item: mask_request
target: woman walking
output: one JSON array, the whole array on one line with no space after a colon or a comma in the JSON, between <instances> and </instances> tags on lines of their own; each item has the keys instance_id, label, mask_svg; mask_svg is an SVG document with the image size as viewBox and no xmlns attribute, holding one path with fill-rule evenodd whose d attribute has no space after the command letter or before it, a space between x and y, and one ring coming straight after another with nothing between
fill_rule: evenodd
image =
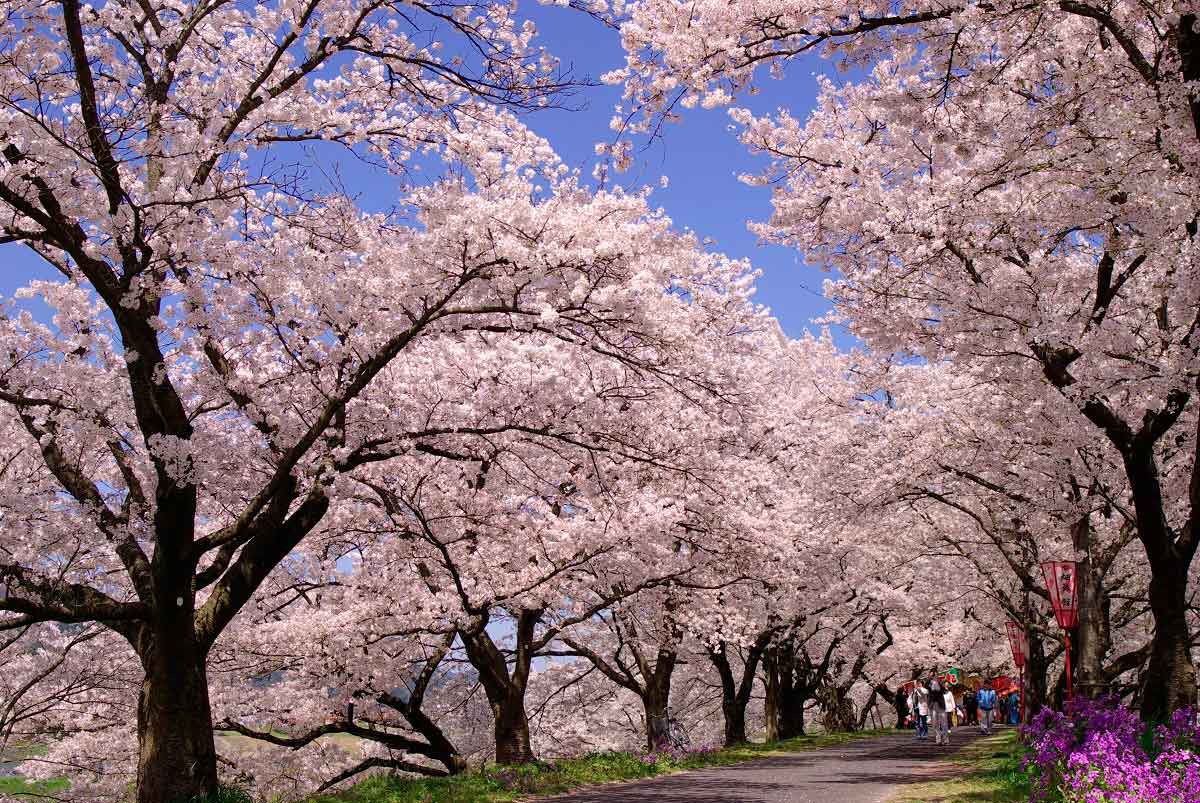
<instances>
[{"instance_id":1,"label":"woman walking","mask_svg":"<svg viewBox=\"0 0 1200 803\"><path fill-rule=\"evenodd\" d=\"M930 681L928 689L929 707L936 745L947 745L949 740L948 727L948 714L946 703L945 689L940 679L935 677Z\"/></svg>"}]
</instances>

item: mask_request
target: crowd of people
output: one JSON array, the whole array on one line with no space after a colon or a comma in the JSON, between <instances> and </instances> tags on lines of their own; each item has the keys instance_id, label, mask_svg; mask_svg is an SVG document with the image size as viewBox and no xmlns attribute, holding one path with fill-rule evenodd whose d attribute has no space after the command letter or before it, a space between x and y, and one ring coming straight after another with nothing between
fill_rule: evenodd
<instances>
[{"instance_id":1,"label":"crowd of people","mask_svg":"<svg viewBox=\"0 0 1200 803\"><path fill-rule=\"evenodd\" d=\"M903 688L897 691L896 707L899 717L898 726L916 729L915 739L927 741L932 731L936 745L948 745L953 728L957 726L978 726L982 734L990 734L995 724L1017 725L1020 721L1020 694L1015 689L1002 693L996 690L992 681L987 679L977 691L969 686L958 697L945 678L936 677L915 681L906 695Z\"/></svg>"}]
</instances>

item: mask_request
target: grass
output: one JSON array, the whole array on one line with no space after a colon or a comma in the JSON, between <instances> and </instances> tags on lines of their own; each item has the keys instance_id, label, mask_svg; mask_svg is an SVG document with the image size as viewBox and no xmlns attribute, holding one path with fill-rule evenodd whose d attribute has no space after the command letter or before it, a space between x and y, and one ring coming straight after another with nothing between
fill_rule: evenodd
<instances>
[{"instance_id":1,"label":"grass","mask_svg":"<svg viewBox=\"0 0 1200 803\"><path fill-rule=\"evenodd\" d=\"M951 761L961 767L963 772L954 778L925 782L906 786L888 803L1013 803L1030 800L1030 778L1020 767L1020 761L1025 749L1017 742L1015 730L1003 733L974 742L952 757Z\"/></svg>"},{"instance_id":2,"label":"grass","mask_svg":"<svg viewBox=\"0 0 1200 803\"><path fill-rule=\"evenodd\" d=\"M67 780L62 778L39 782L28 781L18 777L6 776L0 778L0 795L6 794L11 795L25 794L33 797L49 795L66 789L69 785Z\"/></svg>"},{"instance_id":3,"label":"grass","mask_svg":"<svg viewBox=\"0 0 1200 803\"><path fill-rule=\"evenodd\" d=\"M12 795L25 794L35 797L39 795L49 795L65 789L70 785L65 778L58 778L39 782L31 781L15 776L0 776L0 795ZM43 755L46 751L43 746L24 743L9 744L0 756L0 761L18 761L32 756Z\"/></svg>"},{"instance_id":4,"label":"grass","mask_svg":"<svg viewBox=\"0 0 1200 803\"><path fill-rule=\"evenodd\" d=\"M750 744L708 752L694 753L675 759L657 755L654 761L645 761L640 754L606 753L505 768L489 765L480 770L445 779L417 779L399 776L375 775L340 793L311 798L309 803L499 803L522 800L532 795L556 794L591 785L648 778L691 769L734 764L765 757L821 748L880 734L868 731L864 733L807 736L767 745Z\"/></svg>"}]
</instances>

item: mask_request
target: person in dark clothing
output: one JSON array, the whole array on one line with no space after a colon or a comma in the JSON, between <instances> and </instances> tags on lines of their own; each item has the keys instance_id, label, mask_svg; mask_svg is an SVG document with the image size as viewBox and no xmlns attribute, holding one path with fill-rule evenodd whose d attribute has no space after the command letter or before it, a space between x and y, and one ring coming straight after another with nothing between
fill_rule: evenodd
<instances>
[{"instance_id":1,"label":"person in dark clothing","mask_svg":"<svg viewBox=\"0 0 1200 803\"><path fill-rule=\"evenodd\" d=\"M949 727L948 712L945 691L945 687L939 678L935 677L928 683L929 706L931 721L935 737L935 743L940 746L949 744Z\"/></svg>"},{"instance_id":2,"label":"person in dark clothing","mask_svg":"<svg viewBox=\"0 0 1200 803\"><path fill-rule=\"evenodd\" d=\"M909 714L909 709L907 700L907 696L904 692L903 687L898 687L894 695L893 704L896 710L897 718L896 729L904 729L907 718Z\"/></svg>"},{"instance_id":3,"label":"person in dark clothing","mask_svg":"<svg viewBox=\"0 0 1200 803\"><path fill-rule=\"evenodd\" d=\"M977 723L978 704L975 692L969 688L964 695L963 700L963 704L966 720L966 724L973 725Z\"/></svg>"}]
</instances>

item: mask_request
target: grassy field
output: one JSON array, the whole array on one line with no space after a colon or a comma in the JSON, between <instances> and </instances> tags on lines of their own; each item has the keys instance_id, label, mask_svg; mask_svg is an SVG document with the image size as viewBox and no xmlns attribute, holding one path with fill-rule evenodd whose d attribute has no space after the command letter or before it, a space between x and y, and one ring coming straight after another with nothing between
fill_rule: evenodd
<instances>
[{"instance_id":1,"label":"grassy field","mask_svg":"<svg viewBox=\"0 0 1200 803\"><path fill-rule=\"evenodd\" d=\"M58 779L42 782L30 782L18 777L8 776L0 776L0 794L14 795L24 793L35 797L39 795L49 795L67 788L68 782L64 779ZM11 744L0 756L0 762L14 762L33 756L44 754L45 750L35 745L21 744Z\"/></svg>"},{"instance_id":2,"label":"grassy field","mask_svg":"<svg viewBox=\"0 0 1200 803\"><path fill-rule=\"evenodd\" d=\"M1030 791L1028 777L1020 768L1020 759L1024 751L1017 741L1015 730L973 742L950 760L961 767L964 772L954 778L905 786L902 791L890 799L888 803L1015 803L1029 800Z\"/></svg>"},{"instance_id":3,"label":"grassy field","mask_svg":"<svg viewBox=\"0 0 1200 803\"><path fill-rule=\"evenodd\" d=\"M58 779L39 783L29 782L17 777L0 777L0 794L16 795L24 793L33 797L49 795L67 788L68 784L65 779Z\"/></svg>"},{"instance_id":4,"label":"grassy field","mask_svg":"<svg viewBox=\"0 0 1200 803\"><path fill-rule=\"evenodd\" d=\"M860 734L831 734L803 737L769 745L755 744L703 753L695 753L678 760L658 757L652 762L643 761L641 756L627 753L608 753L534 764L519 768L486 767L482 770L446 779L414 779L379 775L368 779L348 790L337 794L312 798L310 803L497 803L521 800L532 795L556 794L589 785L646 778L684 770L733 764L768 756L815 749L875 735L882 732L868 732Z\"/></svg>"}]
</instances>

